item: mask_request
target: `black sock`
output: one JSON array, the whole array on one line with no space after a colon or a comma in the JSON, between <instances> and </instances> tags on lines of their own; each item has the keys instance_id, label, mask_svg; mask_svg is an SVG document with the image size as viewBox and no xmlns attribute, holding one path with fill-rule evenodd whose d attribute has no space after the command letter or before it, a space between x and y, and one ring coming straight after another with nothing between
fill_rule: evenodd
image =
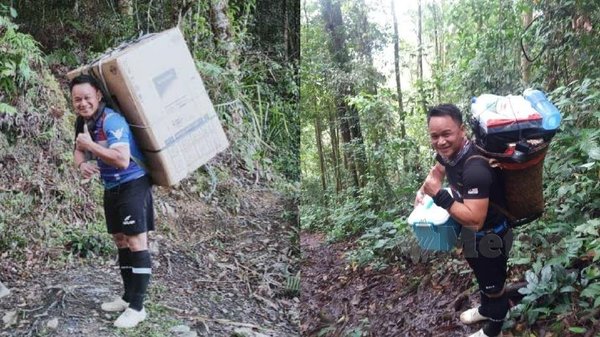
<instances>
[{"instance_id":1,"label":"black sock","mask_svg":"<svg viewBox=\"0 0 600 337\"><path fill-rule=\"evenodd\" d=\"M151 274L151 258L149 253L146 249L142 251L132 252L130 254L130 259L132 267L132 278L133 290L129 307L138 311L142 310L143 306L143 302L149 282Z\"/></svg>"},{"instance_id":2,"label":"black sock","mask_svg":"<svg viewBox=\"0 0 600 337\"><path fill-rule=\"evenodd\" d=\"M494 337L499 335L501 331L503 325L503 321L497 322L493 321L489 321L483 328L483 332L488 336Z\"/></svg>"},{"instance_id":3,"label":"black sock","mask_svg":"<svg viewBox=\"0 0 600 337\"><path fill-rule=\"evenodd\" d=\"M119 262L120 268L120 272L123 280L124 288L124 294L122 297L123 300L129 303L131 301L132 287L132 269L130 260L130 256L131 252L130 252L129 248L120 248L118 251Z\"/></svg>"},{"instance_id":4,"label":"black sock","mask_svg":"<svg viewBox=\"0 0 600 337\"><path fill-rule=\"evenodd\" d=\"M483 329L484 333L489 336L496 336L500 334L503 323L507 313L509 309L509 303L507 295L503 294L501 297L493 298L487 298L485 307L480 308L480 313L485 316L490 318L490 320Z\"/></svg>"}]
</instances>

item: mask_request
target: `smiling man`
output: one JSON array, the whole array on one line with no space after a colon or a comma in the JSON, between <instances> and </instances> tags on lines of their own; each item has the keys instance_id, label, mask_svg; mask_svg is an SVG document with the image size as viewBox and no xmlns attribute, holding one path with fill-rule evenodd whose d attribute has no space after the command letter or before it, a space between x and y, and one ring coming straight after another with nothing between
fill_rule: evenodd
<instances>
[{"instance_id":1,"label":"smiling man","mask_svg":"<svg viewBox=\"0 0 600 337\"><path fill-rule=\"evenodd\" d=\"M103 311L123 312L114 323L115 327L128 328L134 327L146 318L146 314L143 303L151 273L151 259L147 245L147 232L154 229L154 220L151 179L146 171L136 163L143 161L142 155L123 116L105 105L99 85L94 78L88 75L81 75L71 80L70 87L73 107L78 115L75 127L76 136L74 155L74 164L84 178L88 180L99 173L104 186L104 208L107 228L117 246L122 279L124 284L124 295L110 302L103 303L101 307Z\"/></svg>"},{"instance_id":2,"label":"smiling man","mask_svg":"<svg viewBox=\"0 0 600 337\"><path fill-rule=\"evenodd\" d=\"M505 199L499 175L483 157L477 157L476 147L467 139L460 109L451 104L443 104L429 109L427 116L428 128L431 144L436 153L437 163L431 170L422 186L417 193L415 203L421 203L425 194L431 196L437 205L447 210L451 217L462 225L461 240L465 246L474 246L473 254L464 254L475 275L480 289L481 305L463 312L460 316L460 320L467 325L484 320L489 320L485 327L469 337L500 337L503 321L509 309L508 299L504 290L504 284L506 279L508 254L512 243L512 233L504 216L493 205L505 206ZM452 194L442 188L442 183L447 177Z\"/></svg>"}]
</instances>

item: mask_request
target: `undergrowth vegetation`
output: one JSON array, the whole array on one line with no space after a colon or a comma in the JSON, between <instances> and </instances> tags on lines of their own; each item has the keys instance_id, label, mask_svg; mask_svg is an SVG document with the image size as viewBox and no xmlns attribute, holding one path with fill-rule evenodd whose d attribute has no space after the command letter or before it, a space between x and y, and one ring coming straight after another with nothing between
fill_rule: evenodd
<instances>
[{"instance_id":1,"label":"undergrowth vegetation","mask_svg":"<svg viewBox=\"0 0 600 337\"><path fill-rule=\"evenodd\" d=\"M542 218L517 230L509 264L522 275L528 285L520 291L526 296L513 311L509 325L525 324L527 328L548 323L554 332L591 333L591 324L597 321L600 310L600 251L600 130L599 33L591 23L599 21L597 6L593 1L543 1L529 2L459 1L452 4L434 1L423 8L423 46L400 40L400 67L408 67L412 84L402 88L403 110L399 109L396 93L389 94L388 84L365 70L364 59L360 56L361 41L368 41L374 54L382 52L375 46L392 42L375 33L386 28L371 23L361 28L365 35L353 36L355 17L361 14L346 7L340 8L343 20L336 29L347 34L337 36L326 28L335 23L325 21L324 9L317 2L307 1L303 23L302 61L302 175L301 225L304 230L325 232L330 240L353 240L358 247L347 256L351 262L383 268L391 264L404 265L414 262L414 235L406 220L411 211L415 193L433 163L433 153L429 147L424 118L424 106L448 102L457 104L469 116L469 98L484 93L519 95L526 87L542 88L562 113L562 123L550 146L544 165L545 214ZM347 76L376 84L378 93L369 92L368 86L361 86L358 93L340 89L328 68L341 68ZM344 120L342 101L357 109L360 127L360 140L351 128L350 138L343 139ZM321 47L344 38L352 67L342 67L334 52ZM430 79L417 72L419 50L432 67ZM353 166L365 152L367 168L363 173ZM447 265L453 262L446 257L434 255L430 263ZM519 16L531 14L531 24L523 26ZM361 172L363 181L353 179L353 171ZM367 5L364 11L375 10Z\"/></svg>"}]
</instances>

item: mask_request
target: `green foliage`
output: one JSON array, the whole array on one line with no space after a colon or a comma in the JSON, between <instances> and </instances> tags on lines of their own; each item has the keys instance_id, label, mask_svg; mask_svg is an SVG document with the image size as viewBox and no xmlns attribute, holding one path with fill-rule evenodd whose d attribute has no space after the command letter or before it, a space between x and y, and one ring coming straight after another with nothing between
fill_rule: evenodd
<instances>
[{"instance_id":1,"label":"green foliage","mask_svg":"<svg viewBox=\"0 0 600 337\"><path fill-rule=\"evenodd\" d=\"M332 211L329 218L332 225L329 231L330 238L334 240L339 239L359 233L365 229L370 227L376 223L378 219L372 207L372 200L366 196L360 197L352 197L353 193L350 193L346 198L342 199L340 203Z\"/></svg>"},{"instance_id":2,"label":"green foliage","mask_svg":"<svg viewBox=\"0 0 600 337\"><path fill-rule=\"evenodd\" d=\"M532 270L528 270L525 275L525 278L528 283L526 287L519 289L520 293L525 295L522 301L512 311L512 315L522 315L529 324L533 324L536 320L548 318L552 315L556 315L563 314L570 311L572 302L571 293L576 291L574 286L577 278L577 273L573 272L567 272L563 266L548 264L542 267L542 263L538 261L532 265Z\"/></svg>"},{"instance_id":3,"label":"green foliage","mask_svg":"<svg viewBox=\"0 0 600 337\"><path fill-rule=\"evenodd\" d=\"M35 208L33 197L24 193L0 192L0 251L10 252L18 257L22 252L21 248L26 247L28 240L28 233L25 226L14 224L22 224L24 216Z\"/></svg>"},{"instance_id":4,"label":"green foliage","mask_svg":"<svg viewBox=\"0 0 600 337\"><path fill-rule=\"evenodd\" d=\"M294 64L282 64L263 55L255 57L249 54L243 65L242 80L246 85L242 85L242 91L239 99L243 102L247 112L246 116L251 132L246 136L253 135L263 152L261 156L266 167L271 167L271 161L277 169L291 179L298 180L300 175L298 162L299 156L299 118L297 107L298 88L296 82ZM276 158L272 161L268 158Z\"/></svg>"},{"instance_id":5,"label":"green foliage","mask_svg":"<svg viewBox=\"0 0 600 337\"><path fill-rule=\"evenodd\" d=\"M296 297L300 295L301 286L301 282L300 273L299 271L297 275L289 275L286 277L285 286L285 291L284 289L285 294L286 294L291 297Z\"/></svg>"},{"instance_id":6,"label":"green foliage","mask_svg":"<svg viewBox=\"0 0 600 337\"><path fill-rule=\"evenodd\" d=\"M88 258L98 256L110 256L114 251L114 245L110 237L105 233L103 233L104 226L96 226L96 229L89 228L82 230L73 230L66 232L63 236L63 244L67 252L83 258ZM102 232L98 228L102 228Z\"/></svg>"},{"instance_id":7,"label":"green foliage","mask_svg":"<svg viewBox=\"0 0 600 337\"><path fill-rule=\"evenodd\" d=\"M305 229L318 230L327 232L331 240L337 240L360 233L375 224L379 219L372 206L372 200L367 195L355 195L351 191L347 194L338 196L332 195L325 196L324 201L330 197L335 201L335 207L323 205L319 202L311 202L311 200L305 198L305 193L303 190L302 195L303 199L300 206L301 222L301 226Z\"/></svg>"},{"instance_id":8,"label":"green foliage","mask_svg":"<svg viewBox=\"0 0 600 337\"><path fill-rule=\"evenodd\" d=\"M234 129L236 138L232 144L233 152L244 167L259 176L272 179L272 169L284 174L288 179L299 180L298 150L299 146L299 126L297 109L298 89L296 79L296 65L291 62L284 62L281 49L277 49L278 55L273 56L256 49L257 38L249 33L248 27L251 23L255 2L251 1L239 6L230 3L229 19L232 26L232 42L235 48L227 53L220 47L216 45L208 17L210 9L208 2L197 2L193 11L189 11L183 19L182 27L192 53L197 60L197 65L213 101L218 106L217 110L230 128ZM237 125L239 118L243 122Z\"/></svg>"},{"instance_id":9,"label":"green foliage","mask_svg":"<svg viewBox=\"0 0 600 337\"><path fill-rule=\"evenodd\" d=\"M507 3L487 0L485 1L461 1L444 11L445 15L444 21L452 23L447 30L447 51L446 60L454 60L452 63L448 62L440 66L444 71L437 74L436 78L442 81L441 87L447 89L441 94L449 100L456 102L465 102L472 96L487 92L492 92L498 94L512 94L520 86L519 79L519 54L518 33L520 32L518 12L506 7L511 5Z\"/></svg>"},{"instance_id":10,"label":"green foliage","mask_svg":"<svg viewBox=\"0 0 600 337\"><path fill-rule=\"evenodd\" d=\"M13 19L17 17L19 15L18 14L15 8L11 6L3 4L0 4L0 16L9 16Z\"/></svg>"},{"instance_id":11,"label":"green foliage","mask_svg":"<svg viewBox=\"0 0 600 337\"><path fill-rule=\"evenodd\" d=\"M348 258L360 265L372 264L379 268L385 267L391 262L395 262L401 256L406 256L410 253L401 249L411 247L416 243L413 235L406 223L405 219L400 218L392 222L388 221L379 224L368 229L358 240L359 248L349 253Z\"/></svg>"},{"instance_id":12,"label":"green foliage","mask_svg":"<svg viewBox=\"0 0 600 337\"><path fill-rule=\"evenodd\" d=\"M39 66L42 61L39 45L30 35L24 34L17 31L18 27L6 17L0 17L0 49L3 51L0 55L0 92L10 96L5 98L10 100L25 89L32 76L32 70L31 66ZM3 110L10 110L5 106Z\"/></svg>"}]
</instances>

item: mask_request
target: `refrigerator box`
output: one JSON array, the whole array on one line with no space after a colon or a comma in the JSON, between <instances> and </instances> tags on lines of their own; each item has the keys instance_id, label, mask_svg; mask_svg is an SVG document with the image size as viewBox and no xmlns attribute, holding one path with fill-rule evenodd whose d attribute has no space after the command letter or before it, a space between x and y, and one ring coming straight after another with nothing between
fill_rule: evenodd
<instances>
[{"instance_id":1,"label":"refrigerator box","mask_svg":"<svg viewBox=\"0 0 600 337\"><path fill-rule=\"evenodd\" d=\"M105 88L129 123L138 144L146 157L146 163L156 185L172 186L200 167L229 146L225 133L205 88L183 36L178 27L158 33L146 35L131 43L122 45L106 53L90 64L69 72L66 77L70 80L82 73L93 75Z\"/></svg>"}]
</instances>

